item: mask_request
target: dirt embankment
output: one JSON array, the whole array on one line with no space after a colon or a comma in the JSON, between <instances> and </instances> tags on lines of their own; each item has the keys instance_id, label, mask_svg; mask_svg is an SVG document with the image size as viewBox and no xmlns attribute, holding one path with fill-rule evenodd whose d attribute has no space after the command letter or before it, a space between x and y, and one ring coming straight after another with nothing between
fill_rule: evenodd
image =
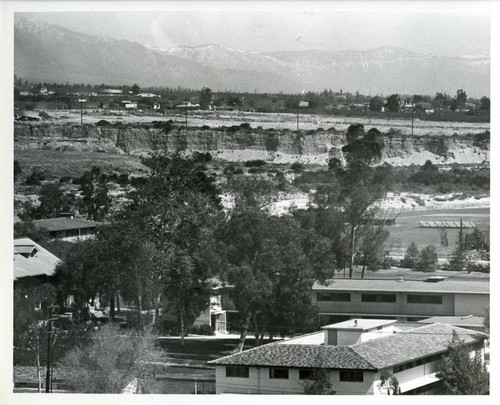
<instances>
[{"instance_id":1,"label":"dirt embankment","mask_svg":"<svg viewBox=\"0 0 500 405\"><path fill-rule=\"evenodd\" d=\"M287 131L243 130L202 128L173 129L167 134L162 130L151 126L101 127L89 124L85 125L46 123L16 123L14 127L14 137L15 147L19 149L36 149L109 152L139 155L158 149L167 148L173 150L184 147L189 151L210 152L215 159L231 161L241 161L260 159L276 163L289 163L300 161L305 163L326 164L331 157L342 157L341 147L346 143L345 134L336 132L322 131L309 134ZM382 161L395 165L423 164L427 159L437 163L451 163L474 164L489 162L489 144L479 147L474 145L473 136L440 137L436 136L384 136L384 144Z\"/></svg>"}]
</instances>

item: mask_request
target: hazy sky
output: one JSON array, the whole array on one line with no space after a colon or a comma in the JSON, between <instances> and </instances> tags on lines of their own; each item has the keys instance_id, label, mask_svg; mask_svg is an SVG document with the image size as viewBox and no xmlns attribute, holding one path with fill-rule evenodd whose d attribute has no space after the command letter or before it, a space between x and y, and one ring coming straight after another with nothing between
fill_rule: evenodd
<instances>
[{"instance_id":1,"label":"hazy sky","mask_svg":"<svg viewBox=\"0 0 500 405\"><path fill-rule=\"evenodd\" d=\"M148 47L165 48L185 45L192 46L213 44L253 51L298 50L316 49L320 50L369 49L388 45L401 47L417 52L454 56L489 54L490 46L490 18L485 12L390 12L357 12L322 10L302 11L295 9L285 11L233 10L207 10L168 11L154 12L145 11L135 12L72 12L26 13L30 17L37 18L81 32L138 42Z\"/></svg>"}]
</instances>

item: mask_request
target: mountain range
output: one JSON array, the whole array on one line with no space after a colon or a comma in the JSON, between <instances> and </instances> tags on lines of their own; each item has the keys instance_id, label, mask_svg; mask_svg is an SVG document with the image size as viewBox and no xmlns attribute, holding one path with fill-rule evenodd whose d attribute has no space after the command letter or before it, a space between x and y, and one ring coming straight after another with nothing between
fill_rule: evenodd
<instances>
[{"instance_id":1,"label":"mountain range","mask_svg":"<svg viewBox=\"0 0 500 405\"><path fill-rule=\"evenodd\" d=\"M83 34L38 20L24 18L18 14L15 18L14 31L14 71L18 77L39 82L59 82L118 85L136 83L142 87L155 86L198 88L206 86L214 90L229 90L267 92L285 92L318 91L326 89L360 92L364 94L434 94L439 91L454 94L457 89L464 89L468 95L478 97L490 94L490 61L488 56L464 57L449 57L418 53L395 47L385 47L364 51L347 50L343 51L287 51L267 53L253 52L214 45L160 49L151 49L133 42Z\"/></svg>"}]
</instances>

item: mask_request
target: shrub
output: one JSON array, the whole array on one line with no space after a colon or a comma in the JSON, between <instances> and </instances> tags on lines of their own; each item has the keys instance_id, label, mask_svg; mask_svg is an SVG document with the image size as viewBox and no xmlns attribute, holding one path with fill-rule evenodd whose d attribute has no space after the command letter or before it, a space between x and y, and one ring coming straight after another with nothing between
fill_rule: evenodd
<instances>
[{"instance_id":1,"label":"shrub","mask_svg":"<svg viewBox=\"0 0 500 405\"><path fill-rule=\"evenodd\" d=\"M59 178L59 183L70 183L72 181L72 177L68 176L63 176Z\"/></svg>"},{"instance_id":2,"label":"shrub","mask_svg":"<svg viewBox=\"0 0 500 405\"><path fill-rule=\"evenodd\" d=\"M231 164L227 166L226 166L223 171L223 173L227 175L230 174L234 174L235 170L235 166Z\"/></svg>"},{"instance_id":3,"label":"shrub","mask_svg":"<svg viewBox=\"0 0 500 405\"><path fill-rule=\"evenodd\" d=\"M248 171L248 173L252 174L261 173L263 172L262 168L255 167L251 167Z\"/></svg>"},{"instance_id":4,"label":"shrub","mask_svg":"<svg viewBox=\"0 0 500 405\"><path fill-rule=\"evenodd\" d=\"M46 178L45 173L41 170L37 168L34 168L29 176L26 178L25 183L27 185L39 185L41 181L45 180Z\"/></svg>"},{"instance_id":5,"label":"shrub","mask_svg":"<svg viewBox=\"0 0 500 405\"><path fill-rule=\"evenodd\" d=\"M427 272L432 272L436 270L438 261L435 246L430 245L420 251L420 259L416 268L420 271Z\"/></svg>"},{"instance_id":6,"label":"shrub","mask_svg":"<svg viewBox=\"0 0 500 405\"><path fill-rule=\"evenodd\" d=\"M245 122L245 123L240 124L240 128L245 130L249 130L251 129L251 125L249 123Z\"/></svg>"},{"instance_id":7,"label":"shrub","mask_svg":"<svg viewBox=\"0 0 500 405\"><path fill-rule=\"evenodd\" d=\"M304 169L304 165L300 162L295 162L291 165L291 168L294 172L299 173L297 172L302 172Z\"/></svg>"},{"instance_id":8,"label":"shrub","mask_svg":"<svg viewBox=\"0 0 500 405\"><path fill-rule=\"evenodd\" d=\"M248 167L258 167L266 165L266 162L263 160L252 160L245 162L245 166Z\"/></svg>"},{"instance_id":9,"label":"shrub","mask_svg":"<svg viewBox=\"0 0 500 405\"><path fill-rule=\"evenodd\" d=\"M242 168L239 167L234 170L234 174L243 174L244 172Z\"/></svg>"},{"instance_id":10,"label":"shrub","mask_svg":"<svg viewBox=\"0 0 500 405\"><path fill-rule=\"evenodd\" d=\"M113 125L108 121L106 120L99 120L95 125L99 127L109 127Z\"/></svg>"},{"instance_id":11,"label":"shrub","mask_svg":"<svg viewBox=\"0 0 500 405\"><path fill-rule=\"evenodd\" d=\"M203 324L199 327L198 332L201 336L202 335L212 336L215 335L214 329L209 325L207 324Z\"/></svg>"}]
</instances>

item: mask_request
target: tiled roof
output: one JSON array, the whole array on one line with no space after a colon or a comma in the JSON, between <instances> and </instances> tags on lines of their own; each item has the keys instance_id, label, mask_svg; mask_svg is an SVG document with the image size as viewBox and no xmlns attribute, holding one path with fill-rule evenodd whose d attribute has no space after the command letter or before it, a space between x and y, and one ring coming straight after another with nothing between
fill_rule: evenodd
<instances>
[{"instance_id":1,"label":"tiled roof","mask_svg":"<svg viewBox=\"0 0 500 405\"><path fill-rule=\"evenodd\" d=\"M377 370L447 351L454 330L462 342L469 343L487 338L485 334L449 325L435 323L419 327L380 338L349 346L334 346L294 344L273 343L228 356L209 362L216 365L231 365L273 367L316 368Z\"/></svg>"},{"instance_id":2,"label":"tiled roof","mask_svg":"<svg viewBox=\"0 0 500 405\"><path fill-rule=\"evenodd\" d=\"M470 343L487 337L481 333L445 324L436 323L428 325L394 334L387 337L376 339L350 346L351 349L379 369L399 364L446 351L455 331L459 339L466 343Z\"/></svg>"},{"instance_id":3,"label":"tiled roof","mask_svg":"<svg viewBox=\"0 0 500 405\"><path fill-rule=\"evenodd\" d=\"M45 229L49 231L54 231L76 229L90 228L94 228L101 223L93 221L83 219L65 218L51 218L49 219L44 219L31 221L34 225Z\"/></svg>"},{"instance_id":4,"label":"tiled roof","mask_svg":"<svg viewBox=\"0 0 500 405\"><path fill-rule=\"evenodd\" d=\"M471 294L478 293L489 294L489 280L447 280L439 282L426 282L422 280L403 280L403 281L384 279L332 279L325 286L318 283L313 284L313 291L342 291L383 292L385 291L398 292L402 291L407 292L452 293L466 293Z\"/></svg>"},{"instance_id":5,"label":"tiled roof","mask_svg":"<svg viewBox=\"0 0 500 405\"><path fill-rule=\"evenodd\" d=\"M480 316L469 315L467 316L437 316L424 319L419 322L423 324L435 323L437 322L441 323L454 325L459 326L484 326L485 318Z\"/></svg>"},{"instance_id":6,"label":"tiled roof","mask_svg":"<svg viewBox=\"0 0 500 405\"><path fill-rule=\"evenodd\" d=\"M60 259L30 239L28 238L14 239L14 279L18 279L24 277L30 277L44 275L50 276L54 274L55 268L60 261ZM27 258L22 255L18 248L22 251L36 249L37 251L35 255Z\"/></svg>"},{"instance_id":7,"label":"tiled roof","mask_svg":"<svg viewBox=\"0 0 500 405\"><path fill-rule=\"evenodd\" d=\"M223 365L269 366L278 367L307 368L317 368L315 367L338 369L344 368L351 369L355 369L376 370L373 366L350 348L346 346L332 346L273 343L228 356L209 362L210 364Z\"/></svg>"}]
</instances>

